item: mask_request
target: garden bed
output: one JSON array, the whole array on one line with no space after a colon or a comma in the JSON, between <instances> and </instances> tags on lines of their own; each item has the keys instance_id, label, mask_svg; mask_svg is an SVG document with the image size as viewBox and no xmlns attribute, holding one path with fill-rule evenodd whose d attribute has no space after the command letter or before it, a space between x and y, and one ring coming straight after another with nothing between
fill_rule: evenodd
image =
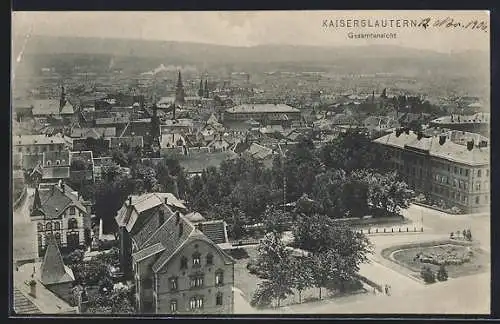
<instances>
[{"instance_id":1,"label":"garden bed","mask_svg":"<svg viewBox=\"0 0 500 324\"><path fill-rule=\"evenodd\" d=\"M455 278L482 272L488 270L489 256L476 245L465 241L445 240L415 244L411 244L396 246L384 249L382 252L383 257L402 266L411 271L418 277L421 270L424 266L429 267L432 271L437 272L440 266L439 262L444 264L450 278ZM469 249L473 253L467 257Z\"/></svg>"}]
</instances>

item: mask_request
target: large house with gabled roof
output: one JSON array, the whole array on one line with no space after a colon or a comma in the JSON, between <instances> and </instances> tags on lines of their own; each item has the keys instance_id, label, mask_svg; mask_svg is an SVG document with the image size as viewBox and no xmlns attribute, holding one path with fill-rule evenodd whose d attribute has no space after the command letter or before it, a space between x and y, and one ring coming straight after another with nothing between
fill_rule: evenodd
<instances>
[{"instance_id":1,"label":"large house with gabled roof","mask_svg":"<svg viewBox=\"0 0 500 324\"><path fill-rule=\"evenodd\" d=\"M126 271L131 268L136 288L136 305L138 313L169 314L188 314L192 313L215 314L233 314L234 304L233 299L234 265L235 261L203 232L202 228L189 221L180 211L183 207L166 193L156 193L129 197L115 218L120 230L122 268Z\"/></svg>"},{"instance_id":2,"label":"large house with gabled roof","mask_svg":"<svg viewBox=\"0 0 500 324\"><path fill-rule=\"evenodd\" d=\"M49 237L53 236L58 245L70 249L76 249L86 244L86 236L90 235L90 202L83 201L75 191L62 182L61 183L52 185L47 189L35 189L35 193L31 201L30 214L31 221L36 223L37 233L37 241L39 253L41 256L46 248ZM87 237L87 240L91 239Z\"/></svg>"}]
</instances>

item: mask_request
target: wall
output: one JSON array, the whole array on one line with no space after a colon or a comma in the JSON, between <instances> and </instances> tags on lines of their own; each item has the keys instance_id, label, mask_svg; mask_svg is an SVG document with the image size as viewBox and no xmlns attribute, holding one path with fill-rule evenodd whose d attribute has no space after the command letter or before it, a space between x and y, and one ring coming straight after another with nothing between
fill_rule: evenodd
<instances>
[{"instance_id":1,"label":"wall","mask_svg":"<svg viewBox=\"0 0 500 324\"><path fill-rule=\"evenodd\" d=\"M234 264L225 265L223 257L219 253L216 248L204 241L196 240L191 242L172 259L168 264L164 272L158 274L158 287L157 291L158 305L158 313L166 314L170 312L170 301L173 299L177 300L177 305L178 313L194 313L190 308L190 298L196 296L202 296L204 300L204 308L199 312L209 314L232 314L234 309L233 293L232 289L234 281ZM203 287L199 288L190 288L190 276L197 273L204 273L204 278ZM220 269L223 270L224 276L223 286L215 287L215 272ZM198 268L193 268L192 263L192 254L197 251L201 254L201 266ZM170 292L169 278L178 276L178 292ZM188 270L180 270L180 258L185 255L188 259ZM216 295L219 291L223 294L223 305L220 306L216 305ZM206 256L209 252L213 254L213 265L206 265Z\"/></svg>"},{"instance_id":2,"label":"wall","mask_svg":"<svg viewBox=\"0 0 500 324\"><path fill-rule=\"evenodd\" d=\"M71 290L72 288L72 282L68 282L64 283L61 283L49 285L46 285L46 288L50 290L52 292L57 296L65 301L69 304L73 303L72 302L72 294Z\"/></svg>"}]
</instances>

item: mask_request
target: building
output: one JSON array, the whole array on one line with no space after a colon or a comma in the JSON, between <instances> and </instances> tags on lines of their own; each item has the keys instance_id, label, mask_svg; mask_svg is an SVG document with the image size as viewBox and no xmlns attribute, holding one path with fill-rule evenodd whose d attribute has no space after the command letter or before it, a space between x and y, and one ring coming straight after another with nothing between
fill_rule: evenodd
<instances>
[{"instance_id":1,"label":"building","mask_svg":"<svg viewBox=\"0 0 500 324\"><path fill-rule=\"evenodd\" d=\"M387 153L389 167L399 172L409 185L417 192L422 193L435 201L443 201L447 206L459 208L467 213L472 213L490 210L490 149L484 141L477 143L470 139L466 145L459 144L455 138L454 131L430 137L424 137L418 134L398 130L373 141Z\"/></svg>"},{"instance_id":2,"label":"building","mask_svg":"<svg viewBox=\"0 0 500 324\"><path fill-rule=\"evenodd\" d=\"M36 223L39 254L43 254L43 252L47 246L47 241L52 235L59 246L71 249L75 249L86 245L86 236L90 235L90 203L83 200L69 187L62 182L57 185L52 185L47 189L44 190L36 188L30 210L31 221Z\"/></svg>"},{"instance_id":3,"label":"building","mask_svg":"<svg viewBox=\"0 0 500 324\"><path fill-rule=\"evenodd\" d=\"M225 110L223 114L223 121L245 121L251 119L263 124L267 124L273 121L285 121L288 123L301 120L301 114L300 110L284 104L242 104Z\"/></svg>"},{"instance_id":4,"label":"building","mask_svg":"<svg viewBox=\"0 0 500 324\"><path fill-rule=\"evenodd\" d=\"M168 314L198 313L213 314L232 314L234 309L233 289L234 275L234 260L202 232L202 227L196 226L180 213L171 207L168 197L161 193L130 197L118 213L116 220L119 226L122 258L122 269L132 268L136 289L137 309L139 313Z\"/></svg>"},{"instance_id":5,"label":"building","mask_svg":"<svg viewBox=\"0 0 500 324\"><path fill-rule=\"evenodd\" d=\"M452 114L449 116L444 116L433 120L428 123L432 127L437 127L446 128L454 130L464 131L469 132L478 133L484 136L489 137L490 124L490 113L481 112L471 115L466 115Z\"/></svg>"},{"instance_id":6,"label":"building","mask_svg":"<svg viewBox=\"0 0 500 324\"><path fill-rule=\"evenodd\" d=\"M73 151L69 153L70 161L70 177L72 181L90 182L94 182L94 167L93 152L89 150L85 151Z\"/></svg>"},{"instance_id":7,"label":"building","mask_svg":"<svg viewBox=\"0 0 500 324\"><path fill-rule=\"evenodd\" d=\"M66 141L60 136L33 135L20 135L13 138L13 145L14 153L22 153L29 154L46 152L51 151L60 151L64 150L67 145Z\"/></svg>"}]
</instances>

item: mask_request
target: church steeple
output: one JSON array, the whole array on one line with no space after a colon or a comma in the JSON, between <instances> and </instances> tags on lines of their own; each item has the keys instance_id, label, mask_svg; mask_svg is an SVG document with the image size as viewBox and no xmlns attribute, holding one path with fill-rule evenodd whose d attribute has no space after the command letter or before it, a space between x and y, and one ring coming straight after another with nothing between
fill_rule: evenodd
<instances>
[{"instance_id":1,"label":"church steeple","mask_svg":"<svg viewBox=\"0 0 500 324\"><path fill-rule=\"evenodd\" d=\"M184 95L185 97L182 81L181 73L179 70L178 74L178 78L176 87L176 91L175 100L174 104L181 105L183 105L185 101Z\"/></svg>"},{"instance_id":2,"label":"church steeple","mask_svg":"<svg viewBox=\"0 0 500 324\"><path fill-rule=\"evenodd\" d=\"M203 97L204 96L203 81L204 80L200 80L199 88L198 92L198 96L200 97Z\"/></svg>"},{"instance_id":3,"label":"church steeple","mask_svg":"<svg viewBox=\"0 0 500 324\"><path fill-rule=\"evenodd\" d=\"M42 205L38 189L38 187L35 188L34 199L33 204L31 212L32 214L37 212L41 210L42 209Z\"/></svg>"},{"instance_id":4,"label":"church steeple","mask_svg":"<svg viewBox=\"0 0 500 324\"><path fill-rule=\"evenodd\" d=\"M204 93L204 97L207 98L209 97L208 82L208 80L205 80Z\"/></svg>"},{"instance_id":5,"label":"church steeple","mask_svg":"<svg viewBox=\"0 0 500 324\"><path fill-rule=\"evenodd\" d=\"M66 104L66 98L65 89L63 85L61 85L61 93L60 100L59 111L60 113Z\"/></svg>"}]
</instances>

